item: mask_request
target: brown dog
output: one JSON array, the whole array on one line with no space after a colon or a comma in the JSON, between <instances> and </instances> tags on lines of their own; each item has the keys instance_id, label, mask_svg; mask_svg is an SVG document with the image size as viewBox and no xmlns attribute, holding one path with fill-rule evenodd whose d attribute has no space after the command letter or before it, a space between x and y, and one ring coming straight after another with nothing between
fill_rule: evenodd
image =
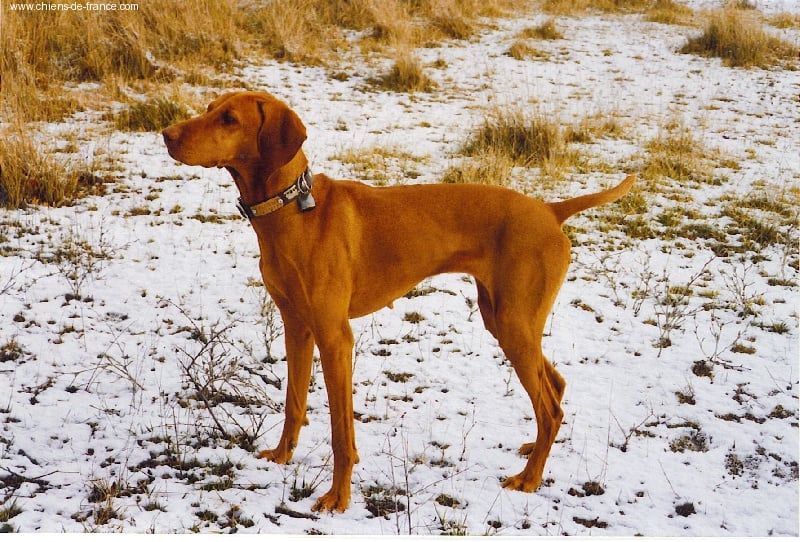
<instances>
[{"instance_id":1,"label":"brown dog","mask_svg":"<svg viewBox=\"0 0 800 542\"><path fill-rule=\"evenodd\" d=\"M544 203L504 188L472 185L419 185L377 188L353 181L334 181L325 176L307 174L308 162L301 148L307 134L303 123L286 104L263 92L226 93L209 105L206 113L164 129L163 136L170 155L184 164L228 168L240 192L240 210L251 220L260 248L260 270L266 287L280 311L284 323L288 368L288 381L283 432L276 449L262 451L259 456L283 464L290 460L304 421L315 343L319 350L330 407L334 463L332 487L312 507L318 511L344 511L350 502L352 469L358 458L355 442L352 396L352 353L354 342L349 320L384 308L428 276L452 271L475 276L480 311L487 329L496 337L533 403L538 431L537 440L519 448L528 458L522 473L506 478L502 487L531 492L540 485L545 462L564 416L560 404L566 382L544 356L541 347L543 328L569 265L570 243L560 228L564 220L581 210L616 200L628 192L636 177L631 175L615 188L556 203Z\"/></svg>"}]
</instances>

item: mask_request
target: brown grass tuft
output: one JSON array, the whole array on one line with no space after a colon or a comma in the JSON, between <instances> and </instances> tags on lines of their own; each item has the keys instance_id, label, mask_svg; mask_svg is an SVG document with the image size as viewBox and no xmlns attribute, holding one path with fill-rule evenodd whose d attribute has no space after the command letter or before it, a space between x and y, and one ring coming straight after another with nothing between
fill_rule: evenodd
<instances>
[{"instance_id":1,"label":"brown grass tuft","mask_svg":"<svg viewBox=\"0 0 800 542\"><path fill-rule=\"evenodd\" d=\"M77 164L69 167L42 151L23 129L10 134L4 134L0 139L0 206L10 208L19 208L28 204L58 206L72 203L75 199L90 194L98 194L104 191L103 181L94 175L86 164Z\"/></svg>"},{"instance_id":2,"label":"brown grass tuft","mask_svg":"<svg viewBox=\"0 0 800 542\"><path fill-rule=\"evenodd\" d=\"M188 110L181 102L168 98L160 97L134 103L127 108L112 116L117 129L123 131L158 131L172 124L191 116Z\"/></svg>"},{"instance_id":3,"label":"brown grass tuft","mask_svg":"<svg viewBox=\"0 0 800 542\"><path fill-rule=\"evenodd\" d=\"M800 28L800 14L786 13L778 13L768 17L768 23L777 28L783 29L790 28L796 29Z\"/></svg>"},{"instance_id":4,"label":"brown grass tuft","mask_svg":"<svg viewBox=\"0 0 800 542\"><path fill-rule=\"evenodd\" d=\"M645 19L651 22L676 25L690 25L694 18L694 11L689 7L679 3L674 0L656 0L647 10Z\"/></svg>"},{"instance_id":5,"label":"brown grass tuft","mask_svg":"<svg viewBox=\"0 0 800 542\"><path fill-rule=\"evenodd\" d=\"M557 28L553 19L549 19L538 26L524 29L519 35L518 37L524 39L532 39L555 40L562 39L564 34Z\"/></svg>"},{"instance_id":6,"label":"brown grass tuft","mask_svg":"<svg viewBox=\"0 0 800 542\"><path fill-rule=\"evenodd\" d=\"M646 155L642 170L642 178L651 182L650 186L656 191L663 189L655 188L657 183L667 178L676 181L712 182L713 178L714 159L718 157L718 153L706 147L701 140L695 137L692 130L679 122L671 122L662 128L657 136L645 143Z\"/></svg>"},{"instance_id":7,"label":"brown grass tuft","mask_svg":"<svg viewBox=\"0 0 800 542\"><path fill-rule=\"evenodd\" d=\"M465 159L458 164L450 167L442 177L441 182L455 184L477 184L507 186L510 182L512 169L514 164L512 159L505 153L490 149L477 155Z\"/></svg>"},{"instance_id":8,"label":"brown grass tuft","mask_svg":"<svg viewBox=\"0 0 800 542\"><path fill-rule=\"evenodd\" d=\"M565 143L559 121L542 114L528 115L521 110L504 110L497 108L461 149L468 156L475 156L483 154L501 153L509 157L515 165L526 166L540 166L561 156L565 149Z\"/></svg>"},{"instance_id":9,"label":"brown grass tuft","mask_svg":"<svg viewBox=\"0 0 800 542\"><path fill-rule=\"evenodd\" d=\"M571 15L593 10L613 13L614 12L625 12L638 11L645 8L650 4L650 0L544 0L543 5L544 11L559 15Z\"/></svg>"},{"instance_id":10,"label":"brown grass tuft","mask_svg":"<svg viewBox=\"0 0 800 542\"><path fill-rule=\"evenodd\" d=\"M616 115L599 113L587 116L572 124L563 122L555 115L549 115L542 112L528 113L518 108L507 109L496 107L488 113L487 118L473 133L462 146L461 151L465 156L473 158L474 162L466 162L447 174L458 179L464 179L484 176L483 170L488 168L496 170L514 166L539 168L543 176L559 179L569 170L587 170L589 162L586 155L574 143L591 143L601 138L623 138L624 126ZM504 175L494 175L500 178Z\"/></svg>"},{"instance_id":11,"label":"brown grass tuft","mask_svg":"<svg viewBox=\"0 0 800 542\"><path fill-rule=\"evenodd\" d=\"M767 68L798 57L798 48L766 32L756 12L734 8L726 8L711 12L703 32L700 36L691 39L679 52L722 58L726 65L733 67L758 67Z\"/></svg>"},{"instance_id":12,"label":"brown grass tuft","mask_svg":"<svg viewBox=\"0 0 800 542\"><path fill-rule=\"evenodd\" d=\"M514 59L522 61L532 59L545 59L549 57L548 53L539 50L525 42L520 40L516 40L512 44L506 54Z\"/></svg>"},{"instance_id":13,"label":"brown grass tuft","mask_svg":"<svg viewBox=\"0 0 800 542\"><path fill-rule=\"evenodd\" d=\"M436 88L436 84L426 74L419 60L409 47L398 46L395 55L395 62L387 73L379 77L371 79L370 82L382 89L397 92L429 92Z\"/></svg>"}]
</instances>

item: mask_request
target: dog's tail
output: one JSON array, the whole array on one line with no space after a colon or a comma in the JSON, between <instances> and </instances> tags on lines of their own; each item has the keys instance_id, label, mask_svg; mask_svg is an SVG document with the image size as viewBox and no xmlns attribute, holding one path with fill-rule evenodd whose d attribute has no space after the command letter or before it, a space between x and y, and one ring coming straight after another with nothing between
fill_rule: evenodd
<instances>
[{"instance_id":1,"label":"dog's tail","mask_svg":"<svg viewBox=\"0 0 800 542\"><path fill-rule=\"evenodd\" d=\"M559 223L563 223L566 219L575 214L589 208L614 201L626 195L636 180L636 174L629 174L621 183L614 187L597 193L581 196L567 200L558 202L552 202L548 204L553 211Z\"/></svg>"}]
</instances>

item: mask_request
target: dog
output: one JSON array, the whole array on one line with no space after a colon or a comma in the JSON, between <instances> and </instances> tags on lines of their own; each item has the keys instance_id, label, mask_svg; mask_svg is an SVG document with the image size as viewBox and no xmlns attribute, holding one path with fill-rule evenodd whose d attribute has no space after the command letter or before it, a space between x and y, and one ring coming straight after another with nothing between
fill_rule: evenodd
<instances>
[{"instance_id":1,"label":"dog","mask_svg":"<svg viewBox=\"0 0 800 542\"><path fill-rule=\"evenodd\" d=\"M519 452L528 459L521 473L505 478L502 487L531 493L540 486L545 462L561 425L565 381L543 354L541 346L545 322L568 269L571 245L560 226L568 217L583 210L617 200L627 193L636 179L633 174L611 189L549 204L505 188L479 185L425 184L376 188L356 181L333 180L323 174L311 175L302 148L307 132L299 116L282 101L265 92L229 92L215 99L203 114L165 128L162 135L170 156L186 165L227 168L239 190L239 210L249 220L258 238L262 279L284 322L288 377L283 431L276 448L262 451L258 457L282 464L290 462L302 424L307 423L306 409L314 346L318 347L329 403L334 464L332 487L314 503L313 511L343 512L350 504L352 468L358 460L354 427L352 357L354 341L349 320L384 308L429 276L454 272L471 274L476 280L478 305L486 328L498 341L533 404L537 426L537 441L521 445Z\"/></svg>"}]
</instances>

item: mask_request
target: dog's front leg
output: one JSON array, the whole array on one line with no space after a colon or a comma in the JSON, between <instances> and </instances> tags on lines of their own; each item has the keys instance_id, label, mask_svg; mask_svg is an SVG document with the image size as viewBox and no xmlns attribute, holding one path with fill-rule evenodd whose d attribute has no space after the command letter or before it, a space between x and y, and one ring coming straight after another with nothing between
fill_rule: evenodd
<instances>
[{"instance_id":1,"label":"dog's front leg","mask_svg":"<svg viewBox=\"0 0 800 542\"><path fill-rule=\"evenodd\" d=\"M355 444L355 434L352 395L352 351L354 343L350 323L346 320L323 331L325 337L317 336L323 372L328 396L332 430L332 444L334 459L334 467L332 487L329 491L319 498L313 507L313 511L333 511L344 512L349 505L351 490L351 480L353 465L359 461Z\"/></svg>"},{"instance_id":2,"label":"dog's front leg","mask_svg":"<svg viewBox=\"0 0 800 542\"><path fill-rule=\"evenodd\" d=\"M285 420L282 434L276 448L260 452L258 457L282 464L290 461L297 442L301 426L307 423L306 411L308 391L311 377L314 343L312 333L302 321L286 311L281 311L284 326L288 371L288 381L285 406Z\"/></svg>"}]
</instances>

